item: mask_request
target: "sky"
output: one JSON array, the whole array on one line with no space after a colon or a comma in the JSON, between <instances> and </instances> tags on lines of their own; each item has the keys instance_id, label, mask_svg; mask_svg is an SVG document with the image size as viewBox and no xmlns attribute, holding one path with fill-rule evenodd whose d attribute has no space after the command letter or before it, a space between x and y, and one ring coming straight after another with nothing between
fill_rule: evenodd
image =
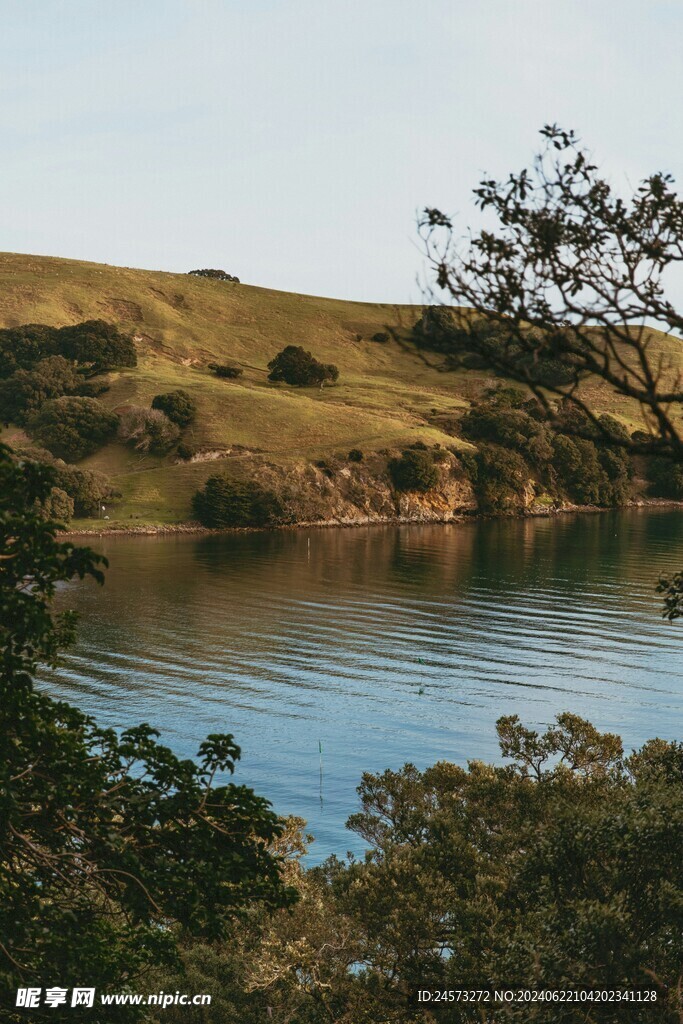
<instances>
[{"instance_id":1,"label":"sky","mask_svg":"<svg viewBox=\"0 0 683 1024\"><path fill-rule=\"evenodd\" d=\"M182 272L198 267L220 267L245 282L289 291L379 302L420 302L426 270L416 230L417 214L428 205L456 214L458 228L478 227L471 192L483 175L504 176L528 163L539 143L538 130L548 121L576 130L615 185L625 189L653 170L667 170L683 181L683 135L681 131L683 4L674 0L221 0L0 0L0 250L69 257L124 266Z\"/></svg>"}]
</instances>

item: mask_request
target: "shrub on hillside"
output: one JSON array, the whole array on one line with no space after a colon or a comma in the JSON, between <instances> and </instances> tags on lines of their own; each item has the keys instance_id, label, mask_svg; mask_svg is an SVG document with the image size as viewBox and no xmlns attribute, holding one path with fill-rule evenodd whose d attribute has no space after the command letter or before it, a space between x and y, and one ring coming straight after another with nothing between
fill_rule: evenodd
<instances>
[{"instance_id":1,"label":"shrub on hillside","mask_svg":"<svg viewBox=\"0 0 683 1024\"><path fill-rule=\"evenodd\" d=\"M105 474L96 471L80 469L75 467L56 464L55 469L57 483L74 502L74 514L78 517L87 517L97 515L103 502L111 501L121 496L120 492L113 486Z\"/></svg>"},{"instance_id":2,"label":"shrub on hillside","mask_svg":"<svg viewBox=\"0 0 683 1024\"><path fill-rule=\"evenodd\" d=\"M33 370L40 361L52 356L62 356L93 374L117 367L131 367L137 365L137 356L132 339L118 330L116 326L101 320L92 320L60 328L39 324L32 324L0 330L0 378L8 378L18 370Z\"/></svg>"},{"instance_id":3,"label":"shrub on hillside","mask_svg":"<svg viewBox=\"0 0 683 1024\"><path fill-rule=\"evenodd\" d=\"M139 451L157 454L163 454L171 450L177 443L180 436L180 429L177 424L171 421L165 413L158 409L148 409L143 407L135 406L127 409L120 416L118 431L119 438L125 442L133 446Z\"/></svg>"},{"instance_id":4,"label":"shrub on hillside","mask_svg":"<svg viewBox=\"0 0 683 1024\"><path fill-rule=\"evenodd\" d=\"M31 436L55 456L70 461L76 461L95 451L115 435L118 424L118 416L106 409L94 399L79 397L64 397L46 401L28 422L28 429Z\"/></svg>"},{"instance_id":5,"label":"shrub on hillside","mask_svg":"<svg viewBox=\"0 0 683 1024\"><path fill-rule=\"evenodd\" d=\"M293 386L302 386L323 385L325 381L337 381L339 374L338 368L332 364L324 364L320 362L301 346L288 345L268 363L269 374L268 379L274 382L284 382Z\"/></svg>"},{"instance_id":6,"label":"shrub on hillside","mask_svg":"<svg viewBox=\"0 0 683 1024\"><path fill-rule=\"evenodd\" d=\"M212 528L247 527L262 527L283 521L284 512L278 496L272 491L263 488L254 482L233 480L223 475L214 475L207 480L205 486L194 494L192 501L192 512L202 525Z\"/></svg>"},{"instance_id":7,"label":"shrub on hillside","mask_svg":"<svg viewBox=\"0 0 683 1024\"><path fill-rule=\"evenodd\" d=\"M137 356L134 344L131 338L123 333L114 325L102 320L92 320L61 328L57 332L57 341L60 353L82 365L89 366L94 373L118 367L133 367L137 365Z\"/></svg>"},{"instance_id":8,"label":"shrub on hillside","mask_svg":"<svg viewBox=\"0 0 683 1024\"><path fill-rule=\"evenodd\" d=\"M152 402L152 409L157 409L161 411L172 421L182 428L188 426L196 417L196 403L189 393L181 389L170 392L156 395Z\"/></svg>"},{"instance_id":9,"label":"shrub on hillside","mask_svg":"<svg viewBox=\"0 0 683 1024\"><path fill-rule=\"evenodd\" d=\"M363 461L364 455L360 449L354 448L349 451L348 456L348 461L357 463Z\"/></svg>"},{"instance_id":10,"label":"shrub on hillside","mask_svg":"<svg viewBox=\"0 0 683 1024\"><path fill-rule=\"evenodd\" d=\"M7 378L20 369L32 369L38 361L49 356L60 354L57 339L57 330L46 325L38 324L28 324L16 327L0 329L0 378Z\"/></svg>"},{"instance_id":11,"label":"shrub on hillside","mask_svg":"<svg viewBox=\"0 0 683 1024\"><path fill-rule=\"evenodd\" d=\"M83 385L83 380L76 372L72 364L62 356L56 355L39 360L32 369L18 369L9 377L0 381L0 418L4 422L14 422L22 425L47 400L77 393Z\"/></svg>"},{"instance_id":12,"label":"shrub on hillside","mask_svg":"<svg viewBox=\"0 0 683 1024\"><path fill-rule=\"evenodd\" d=\"M426 492L435 487L439 480L439 472L435 464L433 454L428 450L423 450L412 447L403 451L401 457L391 459L388 466L390 476L395 489L399 491L413 491Z\"/></svg>"},{"instance_id":13,"label":"shrub on hillside","mask_svg":"<svg viewBox=\"0 0 683 1024\"><path fill-rule=\"evenodd\" d=\"M388 332L377 332L372 335L372 341L376 342L381 344L389 342L390 336Z\"/></svg>"},{"instance_id":14,"label":"shrub on hillside","mask_svg":"<svg viewBox=\"0 0 683 1024\"><path fill-rule=\"evenodd\" d=\"M65 464L63 460L52 455L47 449L34 446L15 446L12 452L13 457L28 462L32 462L42 467L49 467L54 477L55 486L63 491L73 502L73 514L79 517L95 516L103 502L108 502L121 496L120 492L114 488L107 476L99 471L88 470Z\"/></svg>"},{"instance_id":15,"label":"shrub on hillside","mask_svg":"<svg viewBox=\"0 0 683 1024\"><path fill-rule=\"evenodd\" d=\"M54 486L43 500L36 503L36 510L41 518L47 520L54 520L61 524L67 524L74 514L74 501L62 488Z\"/></svg>"},{"instance_id":16,"label":"shrub on hillside","mask_svg":"<svg viewBox=\"0 0 683 1024\"><path fill-rule=\"evenodd\" d=\"M466 468L476 495L480 511L485 512L509 512L523 507L525 490L531 477L530 469L519 452L493 444L481 444L475 452L464 452L461 457Z\"/></svg>"},{"instance_id":17,"label":"shrub on hillside","mask_svg":"<svg viewBox=\"0 0 683 1024\"><path fill-rule=\"evenodd\" d=\"M535 400L529 400L517 389L504 389L496 392L485 401L474 405L460 420L461 434L469 440L476 442L482 441L517 450L532 464L539 468L544 467L552 457L553 451L550 441L550 431L537 417Z\"/></svg>"},{"instance_id":18,"label":"shrub on hillside","mask_svg":"<svg viewBox=\"0 0 683 1024\"><path fill-rule=\"evenodd\" d=\"M236 379L243 374L243 369L229 364L221 364L211 363L207 365L218 377L228 379Z\"/></svg>"},{"instance_id":19,"label":"shrub on hillside","mask_svg":"<svg viewBox=\"0 0 683 1024\"><path fill-rule=\"evenodd\" d=\"M188 442L181 441L177 446L176 453L179 458L184 461L189 461L198 453L199 449L196 445L186 443Z\"/></svg>"},{"instance_id":20,"label":"shrub on hillside","mask_svg":"<svg viewBox=\"0 0 683 1024\"><path fill-rule=\"evenodd\" d=\"M223 281L235 283L240 283L240 279L238 277L231 275L220 269L210 269L196 269L188 272L190 276L195 276Z\"/></svg>"}]
</instances>

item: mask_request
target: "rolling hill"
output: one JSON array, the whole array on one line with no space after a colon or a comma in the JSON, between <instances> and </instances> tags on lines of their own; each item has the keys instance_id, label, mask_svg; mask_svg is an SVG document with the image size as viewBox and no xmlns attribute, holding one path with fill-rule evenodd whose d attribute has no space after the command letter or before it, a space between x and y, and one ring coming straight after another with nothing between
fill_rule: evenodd
<instances>
[{"instance_id":1,"label":"rolling hill","mask_svg":"<svg viewBox=\"0 0 683 1024\"><path fill-rule=\"evenodd\" d=\"M123 496L112 512L112 521L164 524L188 521L191 495L218 467L272 466L288 472L358 447L366 453L398 448L418 440L452 446L463 444L444 429L491 381L486 373L475 371L442 372L438 355L425 357L407 339L421 307L339 301L178 274L139 270L40 256L0 254L0 327L36 322L59 326L96 318L108 320L133 335L138 353L138 367L109 374L111 387L101 400L113 410L133 404L148 406L156 394L181 387L192 394L198 405L197 421L186 433L186 439L200 450L197 461L181 462L174 456L146 456L115 441L81 463L108 474ZM278 386L267 381L267 362L287 344L303 345L319 359L339 366L339 384L325 389ZM593 407L616 415L631 427L639 424L639 412L598 384L590 386ZM219 379L207 368L210 362L231 362L243 368L243 374L236 382ZM1 433L4 441L21 440L20 429L10 426ZM387 343L374 341L372 336L389 328L393 335Z\"/></svg>"}]
</instances>

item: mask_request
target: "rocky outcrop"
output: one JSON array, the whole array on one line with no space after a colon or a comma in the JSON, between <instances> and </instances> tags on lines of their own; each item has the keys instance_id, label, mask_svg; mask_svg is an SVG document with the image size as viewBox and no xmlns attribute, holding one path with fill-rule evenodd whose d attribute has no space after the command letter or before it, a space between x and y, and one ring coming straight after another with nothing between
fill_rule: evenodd
<instances>
[{"instance_id":1,"label":"rocky outcrop","mask_svg":"<svg viewBox=\"0 0 683 1024\"><path fill-rule=\"evenodd\" d=\"M458 459L453 453L444 450L438 459L439 483L426 494L415 491L398 493L392 487L387 468L389 457L401 453L390 451L369 455L363 462L355 463L332 459L285 468L271 465L262 465L257 472L258 482L279 494L291 522L346 525L399 522L431 523L452 521L476 510L476 500L470 483Z\"/></svg>"}]
</instances>

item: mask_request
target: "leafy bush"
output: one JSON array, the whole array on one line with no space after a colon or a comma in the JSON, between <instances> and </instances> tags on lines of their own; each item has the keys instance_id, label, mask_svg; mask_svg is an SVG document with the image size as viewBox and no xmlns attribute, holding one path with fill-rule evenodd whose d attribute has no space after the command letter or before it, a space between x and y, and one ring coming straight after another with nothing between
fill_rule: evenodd
<instances>
[{"instance_id":1,"label":"leafy bush","mask_svg":"<svg viewBox=\"0 0 683 1024\"><path fill-rule=\"evenodd\" d=\"M403 451L401 457L391 459L388 466L389 471L394 487L399 491L413 491L426 492L435 487L439 480L439 472L435 464L433 454L427 450L422 450L415 448L410 448Z\"/></svg>"},{"instance_id":2,"label":"leafy bush","mask_svg":"<svg viewBox=\"0 0 683 1024\"><path fill-rule=\"evenodd\" d=\"M197 446L181 441L177 446L176 451L179 458L185 461L189 461L196 455L199 450Z\"/></svg>"},{"instance_id":3,"label":"leafy bush","mask_svg":"<svg viewBox=\"0 0 683 1024\"><path fill-rule=\"evenodd\" d=\"M220 269L197 269L189 272L189 275L235 283L240 283L239 278L231 275Z\"/></svg>"},{"instance_id":4,"label":"leafy bush","mask_svg":"<svg viewBox=\"0 0 683 1024\"><path fill-rule=\"evenodd\" d=\"M120 417L118 431L119 438L135 447L138 451L164 454L176 445L180 436L180 429L177 424L171 421L165 413L158 409L150 409L136 406L125 410Z\"/></svg>"},{"instance_id":5,"label":"leafy bush","mask_svg":"<svg viewBox=\"0 0 683 1024\"><path fill-rule=\"evenodd\" d=\"M157 409L161 411L172 421L182 428L190 424L196 417L196 403L189 393L180 389L155 396L152 402L152 409Z\"/></svg>"},{"instance_id":6,"label":"leafy bush","mask_svg":"<svg viewBox=\"0 0 683 1024\"><path fill-rule=\"evenodd\" d=\"M364 455L360 449L354 448L349 451L348 456L348 460L351 462L359 462L363 461Z\"/></svg>"},{"instance_id":7,"label":"leafy bush","mask_svg":"<svg viewBox=\"0 0 683 1024\"><path fill-rule=\"evenodd\" d=\"M389 333L385 332L376 332L372 337L372 341L376 342L381 344L389 342L390 338Z\"/></svg>"},{"instance_id":8,"label":"leafy bush","mask_svg":"<svg viewBox=\"0 0 683 1024\"><path fill-rule=\"evenodd\" d=\"M46 401L28 422L28 429L31 436L56 456L68 460L78 460L95 451L113 437L118 425L118 415L107 410L95 399L79 397L64 397Z\"/></svg>"},{"instance_id":9,"label":"leafy bush","mask_svg":"<svg viewBox=\"0 0 683 1024\"><path fill-rule=\"evenodd\" d=\"M478 502L479 508L485 512L507 512L517 510L524 506L524 493L531 476L530 470L522 456L517 451L492 444L481 444L474 453L466 452L462 454L462 461L468 471Z\"/></svg>"},{"instance_id":10,"label":"leafy bush","mask_svg":"<svg viewBox=\"0 0 683 1024\"><path fill-rule=\"evenodd\" d=\"M32 369L19 369L6 379L0 381L0 419L6 422L24 423L47 400L77 393L82 388L83 380L75 371L72 364L62 356L56 355L39 360Z\"/></svg>"},{"instance_id":11,"label":"leafy bush","mask_svg":"<svg viewBox=\"0 0 683 1024\"><path fill-rule=\"evenodd\" d=\"M288 345L272 360L268 364L269 372L268 379L275 382L281 381L294 386L303 386L322 385L326 381L337 381L339 374L338 368L332 364L324 364L320 362L301 346Z\"/></svg>"},{"instance_id":12,"label":"leafy bush","mask_svg":"<svg viewBox=\"0 0 683 1024\"><path fill-rule=\"evenodd\" d=\"M52 356L62 356L94 374L116 367L134 367L137 363L137 355L132 339L119 331L117 327L102 320L92 320L83 323L57 328L46 325L32 324L0 330L0 378L7 378L18 370L33 370L39 362Z\"/></svg>"},{"instance_id":13,"label":"leafy bush","mask_svg":"<svg viewBox=\"0 0 683 1024\"><path fill-rule=\"evenodd\" d=\"M553 456L549 429L534 415L536 405L535 400L528 401L523 394L515 389L504 389L493 394L487 401L474 405L461 419L460 426L463 436L472 441L482 441L517 450L535 466L544 467Z\"/></svg>"},{"instance_id":14,"label":"leafy bush","mask_svg":"<svg viewBox=\"0 0 683 1024\"><path fill-rule=\"evenodd\" d=\"M209 477L202 489L196 492L192 500L192 512L202 525L212 528L245 527L260 527L281 522L284 514L281 503L275 492L264 489L254 482L233 480L223 474Z\"/></svg>"},{"instance_id":15,"label":"leafy bush","mask_svg":"<svg viewBox=\"0 0 683 1024\"><path fill-rule=\"evenodd\" d=\"M92 320L62 328L57 331L58 346L61 353L80 364L89 366L94 373L118 367L133 367L137 365L137 356L134 344L130 337L120 332L116 326L101 320Z\"/></svg>"},{"instance_id":16,"label":"leafy bush","mask_svg":"<svg viewBox=\"0 0 683 1024\"><path fill-rule=\"evenodd\" d=\"M74 514L74 501L65 490L57 486L53 486L46 497L41 501L36 503L36 509L41 518L45 520L52 520L62 524L67 524Z\"/></svg>"},{"instance_id":17,"label":"leafy bush","mask_svg":"<svg viewBox=\"0 0 683 1024\"><path fill-rule=\"evenodd\" d=\"M572 500L580 504L593 504L606 507L622 503L628 497L628 484L630 472L630 457L625 450L606 445L600 447L590 439L557 433L553 439L553 466L560 486Z\"/></svg>"},{"instance_id":18,"label":"leafy bush","mask_svg":"<svg viewBox=\"0 0 683 1024\"><path fill-rule=\"evenodd\" d=\"M235 379L239 377L243 374L243 369L229 364L221 364L211 363L207 366L219 377L229 379Z\"/></svg>"},{"instance_id":19,"label":"leafy bush","mask_svg":"<svg viewBox=\"0 0 683 1024\"><path fill-rule=\"evenodd\" d=\"M20 369L32 369L41 359L61 354L58 346L56 329L43 324L28 324L17 327L0 329L0 378L7 378Z\"/></svg>"}]
</instances>

